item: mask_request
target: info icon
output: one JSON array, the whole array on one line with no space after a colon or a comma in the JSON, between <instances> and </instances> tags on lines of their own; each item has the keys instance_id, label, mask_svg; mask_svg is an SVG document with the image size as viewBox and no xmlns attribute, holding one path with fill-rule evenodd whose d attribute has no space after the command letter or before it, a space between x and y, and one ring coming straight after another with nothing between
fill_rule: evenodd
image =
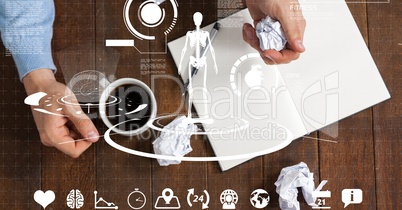
<instances>
[{"instance_id":1,"label":"info icon","mask_svg":"<svg viewBox=\"0 0 402 210\"><path fill-rule=\"evenodd\" d=\"M270 199L268 192L263 189L257 189L253 191L250 196L250 202L252 205L254 207L258 209L262 209L266 207L269 203Z\"/></svg>"},{"instance_id":2,"label":"info icon","mask_svg":"<svg viewBox=\"0 0 402 210\"><path fill-rule=\"evenodd\" d=\"M363 191L360 189L344 189L342 192L342 201L344 204L344 208L351 204L358 204L362 203L363 199Z\"/></svg>"}]
</instances>

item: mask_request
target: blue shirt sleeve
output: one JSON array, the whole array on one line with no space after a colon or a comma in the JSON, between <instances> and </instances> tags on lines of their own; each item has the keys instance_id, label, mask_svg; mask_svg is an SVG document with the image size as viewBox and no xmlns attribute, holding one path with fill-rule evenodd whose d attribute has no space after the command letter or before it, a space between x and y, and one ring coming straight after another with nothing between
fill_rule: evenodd
<instances>
[{"instance_id":1,"label":"blue shirt sleeve","mask_svg":"<svg viewBox=\"0 0 402 210\"><path fill-rule=\"evenodd\" d=\"M5 46L11 53L16 64L21 81L29 72L42 68L52 69L55 73L56 69L53 61L51 47L51 41L53 33L53 25L55 14L55 9L53 0L0 0L0 29L1 37Z\"/></svg>"}]
</instances>

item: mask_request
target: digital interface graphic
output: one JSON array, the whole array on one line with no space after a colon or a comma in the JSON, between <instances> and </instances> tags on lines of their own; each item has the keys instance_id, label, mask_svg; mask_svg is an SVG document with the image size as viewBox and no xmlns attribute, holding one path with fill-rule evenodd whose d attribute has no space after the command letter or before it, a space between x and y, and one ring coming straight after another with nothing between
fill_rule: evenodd
<instances>
[{"instance_id":1,"label":"digital interface graphic","mask_svg":"<svg viewBox=\"0 0 402 210\"><path fill-rule=\"evenodd\" d=\"M129 203L130 208L135 209L142 209L145 205L147 200L145 195L137 188L132 192L130 193L127 199L128 205Z\"/></svg>"},{"instance_id":2,"label":"digital interface graphic","mask_svg":"<svg viewBox=\"0 0 402 210\"><path fill-rule=\"evenodd\" d=\"M278 67L274 65L272 66L266 66L262 67L261 65L253 65L253 60L257 59L261 59L260 54L256 53L252 53L243 56L238 59L233 65L230 72L230 81L232 89L236 95L241 96L242 90L239 89L238 83L244 83L250 88L259 88L263 82L266 83L271 81L263 81L263 73L262 69L265 69L264 73L269 72L271 78L275 78L274 83L269 85L273 87L279 87L279 81L280 75ZM240 81L244 78L244 82Z\"/></svg>"},{"instance_id":3,"label":"digital interface graphic","mask_svg":"<svg viewBox=\"0 0 402 210\"><path fill-rule=\"evenodd\" d=\"M384 0L355 1L331 0L320 1L312 0L205 0L201 1L169 0L0 0L0 209L41 209L45 210L76 209L84 210L121 209L147 210L152 209L185 210L324 209L400 209L400 176L402 120L400 110L402 102L400 53L402 42L399 38L402 33L400 2ZM276 30L272 23L282 26L281 39L285 48L262 50L261 39L274 44ZM263 30L258 26L264 19L271 24Z\"/></svg>"},{"instance_id":4,"label":"digital interface graphic","mask_svg":"<svg viewBox=\"0 0 402 210\"><path fill-rule=\"evenodd\" d=\"M68 195L67 196L66 201L67 206L71 209L79 209L83 207L84 206L84 202L85 200L80 190L76 189L72 189Z\"/></svg>"},{"instance_id":5,"label":"digital interface graphic","mask_svg":"<svg viewBox=\"0 0 402 210\"><path fill-rule=\"evenodd\" d=\"M96 209L118 209L118 206L113 203L114 202L109 202L104 199L102 198L104 197L98 197L98 192L96 191L94 191L95 208Z\"/></svg>"},{"instance_id":6,"label":"digital interface graphic","mask_svg":"<svg viewBox=\"0 0 402 210\"><path fill-rule=\"evenodd\" d=\"M123 19L127 29L137 40L119 39L107 39L105 42L107 47L134 47L142 54L167 54L167 38L168 34L172 31L176 24L178 19L178 4L176 0L148 0L143 2L137 7L133 5L134 0L126 0L123 10ZM157 39L165 43L165 51L143 51L135 46L135 42L144 40L147 41L153 41ZM139 20L142 26L141 30L136 26L132 23L132 18ZM147 34L150 32L145 32L147 28L157 29L156 31L154 30L156 34ZM170 6L171 15L166 15L166 11L164 7ZM166 28L166 24L162 25L160 24L170 21L170 25ZM163 30L163 34L157 33Z\"/></svg>"},{"instance_id":7,"label":"digital interface graphic","mask_svg":"<svg viewBox=\"0 0 402 210\"><path fill-rule=\"evenodd\" d=\"M80 72L73 76L68 85L68 86L73 92L76 96L79 102L86 102L91 103L89 102L97 103L99 100L101 94L104 90L109 84L109 82L104 74L98 71L92 70L87 70Z\"/></svg>"}]
</instances>

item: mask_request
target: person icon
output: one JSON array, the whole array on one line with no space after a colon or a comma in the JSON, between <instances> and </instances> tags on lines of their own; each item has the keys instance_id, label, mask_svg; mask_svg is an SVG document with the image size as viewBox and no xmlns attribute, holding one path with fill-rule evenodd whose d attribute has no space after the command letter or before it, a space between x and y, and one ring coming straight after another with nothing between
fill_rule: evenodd
<instances>
[{"instance_id":1,"label":"person icon","mask_svg":"<svg viewBox=\"0 0 402 210\"><path fill-rule=\"evenodd\" d=\"M203 18L202 14L200 12L196 12L193 16L194 23L196 27L196 29L192 31L188 31L186 35L186 42L181 54L181 58L178 70L179 74L183 74L182 63L189 44L191 49L195 48L195 54L190 56L189 60L188 69L189 80L188 89L188 115L187 117L189 121L205 122L210 121L207 116L202 119L193 119L191 111L193 95L192 79L192 72L196 70L204 69L203 74L203 91L206 91L207 66L206 57L205 53L201 53L201 48L207 49L208 44L214 63L214 68L217 75L218 69L216 63L215 54L214 50L211 44L210 35L208 31L204 31L200 29ZM206 104L203 105L206 111Z\"/></svg>"},{"instance_id":2,"label":"person icon","mask_svg":"<svg viewBox=\"0 0 402 210\"><path fill-rule=\"evenodd\" d=\"M238 201L238 196L237 194L234 190L228 189L221 193L220 199L222 204L222 209L236 209L236 204Z\"/></svg>"},{"instance_id":3,"label":"person icon","mask_svg":"<svg viewBox=\"0 0 402 210\"><path fill-rule=\"evenodd\" d=\"M233 199L232 195L226 195L225 200L225 201L222 208L225 209L235 209L235 203L233 203Z\"/></svg>"}]
</instances>

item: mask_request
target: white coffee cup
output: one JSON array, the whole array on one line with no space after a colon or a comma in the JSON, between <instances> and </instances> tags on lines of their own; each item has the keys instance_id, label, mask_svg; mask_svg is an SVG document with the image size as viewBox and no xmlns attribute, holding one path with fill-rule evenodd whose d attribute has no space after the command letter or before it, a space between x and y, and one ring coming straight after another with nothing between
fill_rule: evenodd
<instances>
[{"instance_id":1,"label":"white coffee cup","mask_svg":"<svg viewBox=\"0 0 402 210\"><path fill-rule=\"evenodd\" d=\"M139 80L131 78L123 78L115 81L108 85L101 95L99 103L99 110L100 116L105 125L112 129L113 126L113 131L122 135L129 136L137 135L142 133L148 129L147 124L155 119L157 111L157 106L155 97L152 91L146 84ZM144 90L148 96L150 100L147 108L150 109L150 115L148 119L147 123L146 123L140 127L133 130L122 130L118 128L118 126L112 124L108 118L106 110L107 105L106 104L112 92L123 86L136 86Z\"/></svg>"}]
</instances>

